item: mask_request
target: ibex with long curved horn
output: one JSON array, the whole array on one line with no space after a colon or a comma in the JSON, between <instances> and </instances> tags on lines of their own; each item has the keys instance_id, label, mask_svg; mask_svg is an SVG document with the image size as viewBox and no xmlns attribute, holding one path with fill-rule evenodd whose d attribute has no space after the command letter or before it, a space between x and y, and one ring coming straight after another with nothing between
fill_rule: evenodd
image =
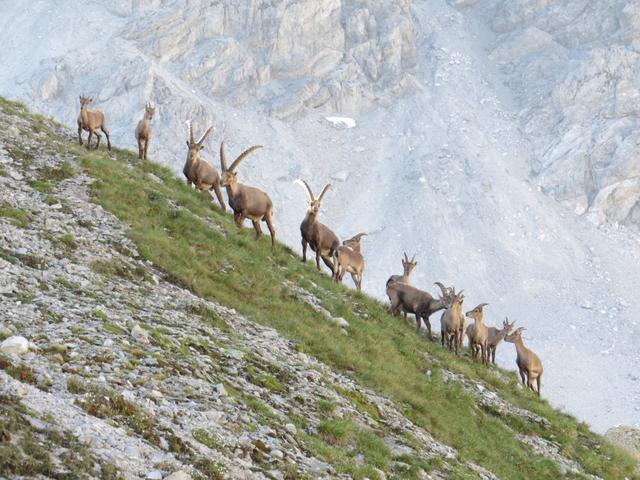
<instances>
[{"instance_id":1,"label":"ibex with long curved horn","mask_svg":"<svg viewBox=\"0 0 640 480\"><path fill-rule=\"evenodd\" d=\"M522 337L522 333L526 328L520 327L513 333L505 337L506 342L514 343L516 348L517 354L516 362L523 385L526 385L540 397L541 392L541 378L543 371L543 366L539 357L531 350L525 346ZM535 380L537 384L537 391L534 389L533 382Z\"/></svg>"},{"instance_id":2,"label":"ibex with long curved horn","mask_svg":"<svg viewBox=\"0 0 640 480\"><path fill-rule=\"evenodd\" d=\"M414 255L410 261L406 253L407 252L403 252L404 258L402 259L403 273L402 275L394 275L390 276L386 283L386 287L387 286L394 282L400 282L404 283L411 284L410 278L412 270L414 269L418 262L415 259L416 255Z\"/></svg>"},{"instance_id":3,"label":"ibex with long curved horn","mask_svg":"<svg viewBox=\"0 0 640 480\"><path fill-rule=\"evenodd\" d=\"M152 133L151 122L155 113L155 106L153 106L148 102L145 106L145 113L143 119L139 121L135 130L135 137L137 141L139 154L138 158L141 160L147 160L147 152Z\"/></svg>"},{"instance_id":4,"label":"ibex with long curved horn","mask_svg":"<svg viewBox=\"0 0 640 480\"><path fill-rule=\"evenodd\" d=\"M330 228L318 221L318 215L322 200L324 196L331 187L330 184L325 185L318 198L316 199L310 187L306 181L302 180L297 180L294 182L301 185L307 193L309 204L305 217L300 225L302 249L302 261L306 262L307 245L316 253L316 265L320 271L320 257L331 271L332 276L335 276L336 270L332 259L336 250L340 245L340 241L337 236Z\"/></svg>"},{"instance_id":5,"label":"ibex with long curved horn","mask_svg":"<svg viewBox=\"0 0 640 480\"><path fill-rule=\"evenodd\" d=\"M440 282L436 282L442 292L442 296L436 299L430 294L405 283L399 282L394 282L387 287L387 291L391 304L391 313L396 316L401 312L410 313L414 314L416 318L416 328L418 333L423 319L427 327L430 339L433 339L429 317L437 311L447 308L451 301L450 290L445 287Z\"/></svg>"},{"instance_id":6,"label":"ibex with long curved horn","mask_svg":"<svg viewBox=\"0 0 640 480\"><path fill-rule=\"evenodd\" d=\"M361 237L368 235L365 233L360 233L345 241L335 250L334 257L334 262L336 267L335 278L337 282L341 282L346 272L350 273L358 291L361 291L362 283L362 277L365 266L365 261L361 251Z\"/></svg>"},{"instance_id":7,"label":"ibex with long curved horn","mask_svg":"<svg viewBox=\"0 0 640 480\"><path fill-rule=\"evenodd\" d=\"M87 139L87 148L90 148L91 138L94 134L98 140L94 149L98 149L101 140L101 136L97 129L102 130L106 137L108 150L111 150L111 143L105 117L101 111L97 110L90 111L87 106L93 101L93 97L89 97L79 96L81 106L81 110L77 120L78 128L78 136L79 144L83 145L82 136L82 130L90 132Z\"/></svg>"},{"instance_id":8,"label":"ibex with long curved horn","mask_svg":"<svg viewBox=\"0 0 640 480\"><path fill-rule=\"evenodd\" d=\"M189 138L186 142L188 149L187 159L183 168L183 173L186 179L188 185L195 185L198 189L209 191L213 190L220 205L223 211L227 209L221 189L221 180L218 171L208 162L200 158L200 152L204 147L204 142L210 133L213 131L214 127L210 126L200 138L198 141L195 140L193 128L191 121L186 121L189 131Z\"/></svg>"},{"instance_id":9,"label":"ibex with long curved horn","mask_svg":"<svg viewBox=\"0 0 640 480\"><path fill-rule=\"evenodd\" d=\"M241 229L243 221L247 218L251 220L256 233L256 240L259 240L262 235L260 221L265 221L270 232L272 248L275 248L275 229L273 223L273 203L269 196L264 192L254 187L238 183L236 170L241 162L252 152L262 147L262 145L256 145L249 148L243 152L234 160L230 166L227 166L223 140L220 147L220 157L222 172L222 178L221 182L222 186L226 187L229 195L229 203L234 212L234 217L236 225Z\"/></svg>"}]
</instances>

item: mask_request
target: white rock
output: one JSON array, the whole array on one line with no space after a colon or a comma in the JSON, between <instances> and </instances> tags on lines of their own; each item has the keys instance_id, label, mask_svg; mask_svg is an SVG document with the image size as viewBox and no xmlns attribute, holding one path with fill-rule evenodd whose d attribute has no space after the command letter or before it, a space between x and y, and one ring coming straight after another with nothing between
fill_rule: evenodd
<instances>
[{"instance_id":1,"label":"white rock","mask_svg":"<svg viewBox=\"0 0 640 480\"><path fill-rule=\"evenodd\" d=\"M223 384L221 383L214 385L214 388L218 396L227 396L228 394Z\"/></svg>"},{"instance_id":2,"label":"white rock","mask_svg":"<svg viewBox=\"0 0 640 480\"><path fill-rule=\"evenodd\" d=\"M290 423L286 424L285 423L284 429L289 433L294 436L297 435L297 429L295 425Z\"/></svg>"},{"instance_id":3,"label":"white rock","mask_svg":"<svg viewBox=\"0 0 640 480\"><path fill-rule=\"evenodd\" d=\"M110 347L114 345L114 341L110 338L108 338L104 341L103 346L106 347Z\"/></svg>"},{"instance_id":4,"label":"white rock","mask_svg":"<svg viewBox=\"0 0 640 480\"><path fill-rule=\"evenodd\" d=\"M136 341L140 343L147 344L149 343L149 336L147 331L143 329L140 325L136 324L131 331L131 335Z\"/></svg>"},{"instance_id":5,"label":"white rock","mask_svg":"<svg viewBox=\"0 0 640 480\"><path fill-rule=\"evenodd\" d=\"M338 326L342 328L347 328L349 327L349 323L344 318L340 317L332 317L332 321Z\"/></svg>"},{"instance_id":6,"label":"white rock","mask_svg":"<svg viewBox=\"0 0 640 480\"><path fill-rule=\"evenodd\" d=\"M25 338L21 336L13 336L4 340L0 345L0 351L13 354L20 355L28 352L29 348L29 341Z\"/></svg>"},{"instance_id":7,"label":"white rock","mask_svg":"<svg viewBox=\"0 0 640 480\"><path fill-rule=\"evenodd\" d=\"M177 471L166 477L165 476L165 480L192 480L192 478L190 475L183 471Z\"/></svg>"},{"instance_id":8,"label":"white rock","mask_svg":"<svg viewBox=\"0 0 640 480\"><path fill-rule=\"evenodd\" d=\"M347 117L332 116L330 117L326 117L326 120L336 127L341 128L345 128L349 129L355 127L356 123L354 119Z\"/></svg>"},{"instance_id":9,"label":"white rock","mask_svg":"<svg viewBox=\"0 0 640 480\"><path fill-rule=\"evenodd\" d=\"M162 472L158 470L155 470L150 472L146 475L146 479L149 480L162 480Z\"/></svg>"}]
</instances>

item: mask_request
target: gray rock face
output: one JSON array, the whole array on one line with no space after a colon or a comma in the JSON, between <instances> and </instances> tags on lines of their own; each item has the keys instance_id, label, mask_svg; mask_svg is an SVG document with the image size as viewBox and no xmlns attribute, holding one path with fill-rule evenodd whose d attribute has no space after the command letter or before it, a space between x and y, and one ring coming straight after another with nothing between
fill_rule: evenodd
<instances>
[{"instance_id":1,"label":"gray rock face","mask_svg":"<svg viewBox=\"0 0 640 480\"><path fill-rule=\"evenodd\" d=\"M640 461L640 429L626 426L617 426L607 431L605 435L610 441L620 446L632 454L636 459Z\"/></svg>"},{"instance_id":2,"label":"gray rock face","mask_svg":"<svg viewBox=\"0 0 640 480\"><path fill-rule=\"evenodd\" d=\"M489 23L498 36L490 57L504 72L522 110L519 116L523 129L535 152L531 162L531 172L543 189L579 215L585 214L596 223L610 222L640 226L640 184L636 159L637 153L640 101L637 86L640 81L640 56L638 40L640 29L640 7L632 1L586 2L580 0L560 2L511 0L493 2Z\"/></svg>"}]
</instances>

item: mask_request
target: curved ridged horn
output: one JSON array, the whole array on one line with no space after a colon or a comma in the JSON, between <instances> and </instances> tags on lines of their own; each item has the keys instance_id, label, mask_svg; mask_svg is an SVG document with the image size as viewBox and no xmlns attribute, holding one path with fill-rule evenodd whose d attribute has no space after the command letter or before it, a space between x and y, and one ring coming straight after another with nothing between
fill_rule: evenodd
<instances>
[{"instance_id":1,"label":"curved ridged horn","mask_svg":"<svg viewBox=\"0 0 640 480\"><path fill-rule=\"evenodd\" d=\"M359 241L362 236L366 236L369 234L362 232L352 237L353 240Z\"/></svg>"},{"instance_id":2,"label":"curved ridged horn","mask_svg":"<svg viewBox=\"0 0 640 480\"><path fill-rule=\"evenodd\" d=\"M417 254L414 254L410 262L411 263L415 263L415 259Z\"/></svg>"},{"instance_id":3,"label":"curved ridged horn","mask_svg":"<svg viewBox=\"0 0 640 480\"><path fill-rule=\"evenodd\" d=\"M301 185L305 190L308 196L309 201L311 202L315 200L315 198L312 191L310 187L306 181L300 179L296 179L295 181L294 179L294 183Z\"/></svg>"},{"instance_id":4,"label":"curved ridged horn","mask_svg":"<svg viewBox=\"0 0 640 480\"><path fill-rule=\"evenodd\" d=\"M404 256L404 261L407 263L409 263L409 260L407 255L406 252L403 252Z\"/></svg>"},{"instance_id":5,"label":"curved ridged horn","mask_svg":"<svg viewBox=\"0 0 640 480\"><path fill-rule=\"evenodd\" d=\"M221 168L223 172L227 170L227 166L226 157L224 149L224 139L221 143L220 148L220 156Z\"/></svg>"},{"instance_id":6,"label":"curved ridged horn","mask_svg":"<svg viewBox=\"0 0 640 480\"><path fill-rule=\"evenodd\" d=\"M186 122L189 132L189 143L192 144L194 143L194 136L192 124L191 120L187 120Z\"/></svg>"},{"instance_id":7,"label":"curved ridged horn","mask_svg":"<svg viewBox=\"0 0 640 480\"><path fill-rule=\"evenodd\" d=\"M323 189L321 192L321 193L318 198L318 201L321 202L323 197L327 191L331 189L332 188L331 184L327 184Z\"/></svg>"},{"instance_id":8,"label":"curved ridged horn","mask_svg":"<svg viewBox=\"0 0 640 480\"><path fill-rule=\"evenodd\" d=\"M434 285L436 285L441 289L443 297L444 295L445 297L448 293L447 288L440 282L434 282Z\"/></svg>"},{"instance_id":9,"label":"curved ridged horn","mask_svg":"<svg viewBox=\"0 0 640 480\"><path fill-rule=\"evenodd\" d=\"M478 305L481 309L482 308L489 305L488 303L482 303Z\"/></svg>"},{"instance_id":10,"label":"curved ridged horn","mask_svg":"<svg viewBox=\"0 0 640 480\"><path fill-rule=\"evenodd\" d=\"M230 172L231 170L233 173L243 159L248 155L254 151L264 147L261 145L254 145L243 152L236 158L229 168Z\"/></svg>"},{"instance_id":11,"label":"curved ridged horn","mask_svg":"<svg viewBox=\"0 0 640 480\"><path fill-rule=\"evenodd\" d=\"M202 146L202 145L209 134L213 131L214 127L212 126L210 126L205 132L199 140L198 140L197 144L198 146Z\"/></svg>"}]
</instances>

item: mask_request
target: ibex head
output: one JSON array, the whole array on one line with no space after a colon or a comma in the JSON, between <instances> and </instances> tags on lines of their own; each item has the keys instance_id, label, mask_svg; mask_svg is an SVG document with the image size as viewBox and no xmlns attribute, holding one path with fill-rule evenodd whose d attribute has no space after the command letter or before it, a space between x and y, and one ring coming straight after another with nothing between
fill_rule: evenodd
<instances>
[{"instance_id":1,"label":"ibex head","mask_svg":"<svg viewBox=\"0 0 640 480\"><path fill-rule=\"evenodd\" d=\"M519 328L509 335L506 336L505 339L506 342L515 343L522 338L522 332L527 329L524 327L519 327Z\"/></svg>"},{"instance_id":2,"label":"ibex head","mask_svg":"<svg viewBox=\"0 0 640 480\"><path fill-rule=\"evenodd\" d=\"M454 294L455 290L454 287L447 288L440 282L435 282L434 285L437 285L440 289L442 294L440 298L442 300L445 302L445 305L451 305L454 299Z\"/></svg>"},{"instance_id":3,"label":"ibex head","mask_svg":"<svg viewBox=\"0 0 640 480\"><path fill-rule=\"evenodd\" d=\"M357 249L359 250L361 238L367 235L366 233L360 233L356 235L349 239L344 241L343 244L344 245L353 249Z\"/></svg>"},{"instance_id":4,"label":"ibex head","mask_svg":"<svg viewBox=\"0 0 640 480\"><path fill-rule=\"evenodd\" d=\"M151 121L155 113L156 107L154 106L149 102L145 105L145 118Z\"/></svg>"},{"instance_id":5,"label":"ibex head","mask_svg":"<svg viewBox=\"0 0 640 480\"><path fill-rule=\"evenodd\" d=\"M188 149L188 154L187 161L197 162L199 159L199 155L200 151L204 148L203 144L209 134L213 131L214 127L210 126L198 141L195 140L192 124L190 120L186 122L188 127L189 133L189 138L186 142Z\"/></svg>"},{"instance_id":6,"label":"ibex head","mask_svg":"<svg viewBox=\"0 0 640 480\"><path fill-rule=\"evenodd\" d=\"M80 103L82 108L86 107L87 106L93 101L93 96L85 97L82 95L80 95L79 98Z\"/></svg>"},{"instance_id":7,"label":"ibex head","mask_svg":"<svg viewBox=\"0 0 640 480\"><path fill-rule=\"evenodd\" d=\"M472 310L465 313L466 316L475 320L477 319L481 319L483 314L483 308L489 304L485 303L481 303L473 309Z\"/></svg>"},{"instance_id":8,"label":"ibex head","mask_svg":"<svg viewBox=\"0 0 640 480\"><path fill-rule=\"evenodd\" d=\"M514 326L515 322L516 321L509 323L508 317L505 317L505 319L503 322L503 329L502 329L505 333L505 335L508 335L512 330Z\"/></svg>"},{"instance_id":9,"label":"ibex head","mask_svg":"<svg viewBox=\"0 0 640 480\"><path fill-rule=\"evenodd\" d=\"M416 255L414 255L410 261L406 253L407 252L402 252L404 253L404 257L402 260L402 264L404 269L404 273L406 276L410 275L412 271L418 263L415 259ZM438 283L440 282L436 282L436 284Z\"/></svg>"},{"instance_id":10,"label":"ibex head","mask_svg":"<svg viewBox=\"0 0 640 480\"><path fill-rule=\"evenodd\" d=\"M224 147L224 140L220 147L220 157L222 173L221 181L221 185L225 187L234 187L237 183L237 168L244 158L254 151L262 147L262 145L254 145L243 152L232 162L231 166L227 167L226 157Z\"/></svg>"},{"instance_id":11,"label":"ibex head","mask_svg":"<svg viewBox=\"0 0 640 480\"><path fill-rule=\"evenodd\" d=\"M325 185L325 186L321 192L320 196L316 199L308 183L304 180L297 179L295 182L301 185L305 190L307 192L309 204L308 213L317 214L321 206L322 199L326 192L333 187L329 184ZM362 236L367 234L361 234ZM359 237L358 240L359 243Z\"/></svg>"}]
</instances>

